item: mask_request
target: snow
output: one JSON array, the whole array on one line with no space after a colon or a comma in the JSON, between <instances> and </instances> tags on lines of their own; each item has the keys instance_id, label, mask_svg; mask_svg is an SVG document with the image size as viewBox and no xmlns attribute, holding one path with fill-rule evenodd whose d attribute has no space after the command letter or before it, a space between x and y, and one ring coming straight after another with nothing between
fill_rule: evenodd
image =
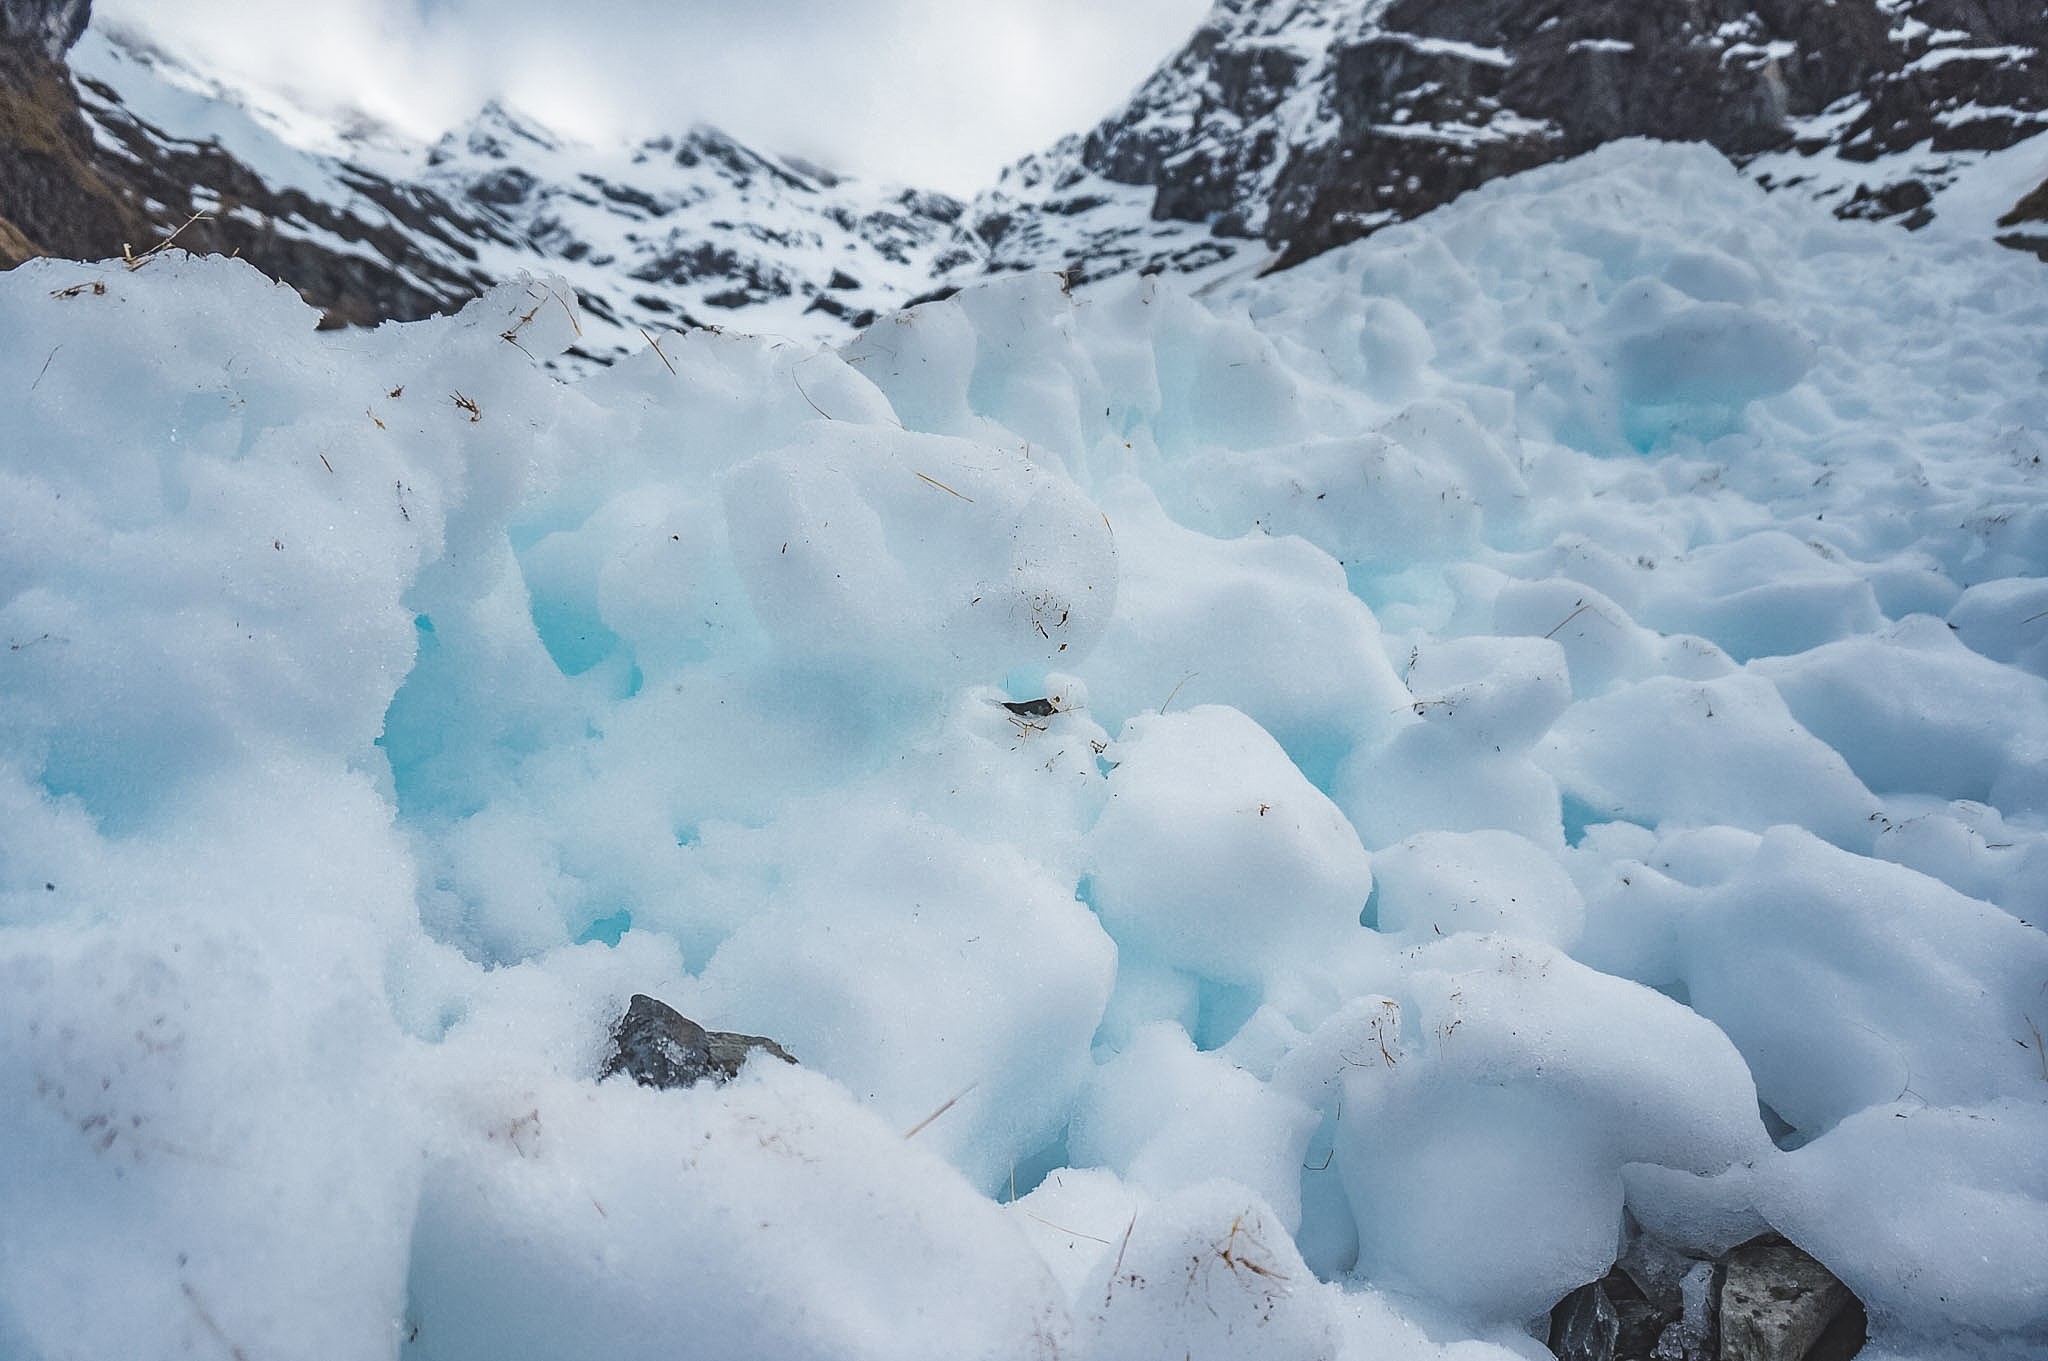
<instances>
[{"instance_id":1,"label":"snow","mask_svg":"<svg viewBox=\"0 0 2048 1361\"><path fill-rule=\"evenodd\" d=\"M1626 1215L1677 1247L1710 1254L1771 1226L1832 1268L1869 1306L1875 1356L2048 1355L2048 1064L2048 464L2048 285L2035 261L1986 243L1835 221L1813 203L1764 195L1708 149L1627 143L1490 186L1435 214L1267 278L997 279L882 321L842 350L696 330L569 384L537 363L575 343L572 291L555 279L509 283L452 318L338 333L244 263L161 252L138 268L36 260L0 278L0 715L0 1355L963 1357L1527 1358L1550 1305L1613 1262ZM716 1028L772 1035L799 1059L680 1093L598 1080L611 1023L643 991Z\"/></svg>"}]
</instances>

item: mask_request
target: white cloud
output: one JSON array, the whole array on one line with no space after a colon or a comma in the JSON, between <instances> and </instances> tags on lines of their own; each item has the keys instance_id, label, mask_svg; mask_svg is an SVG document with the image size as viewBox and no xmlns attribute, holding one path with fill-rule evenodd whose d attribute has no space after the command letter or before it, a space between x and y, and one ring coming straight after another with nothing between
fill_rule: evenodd
<instances>
[{"instance_id":1,"label":"white cloud","mask_svg":"<svg viewBox=\"0 0 2048 1361\"><path fill-rule=\"evenodd\" d=\"M313 6L285 0L99 0L96 20L136 29L230 82L282 88L322 105L355 107L420 135L434 135L497 94L568 134L595 139L712 123L763 149L795 153L851 173L967 192L988 182L1003 163L1093 123L1117 105L1200 22L1209 0L750 0L589 0L573 9L544 0L338 0Z\"/></svg>"}]
</instances>

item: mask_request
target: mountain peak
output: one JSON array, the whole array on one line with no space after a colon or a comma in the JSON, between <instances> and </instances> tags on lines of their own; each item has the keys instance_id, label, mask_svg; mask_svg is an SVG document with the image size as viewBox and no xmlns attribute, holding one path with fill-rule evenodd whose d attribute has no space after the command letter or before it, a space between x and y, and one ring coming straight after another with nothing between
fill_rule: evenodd
<instances>
[{"instance_id":1,"label":"mountain peak","mask_svg":"<svg viewBox=\"0 0 2048 1361\"><path fill-rule=\"evenodd\" d=\"M1121 110L1085 134L1012 168L989 207L1003 242L1063 236L1085 248L1100 232L1071 207L1072 191L1087 179L1148 192L1150 219L1187 225L1157 232L1158 249L1133 253L1123 267L1164 268L1252 251L1282 267L1434 208L1481 183L1629 136L1708 141L1771 186L1806 186L1845 215L1929 221L1934 199L1976 161L2048 128L2048 15L2035 6L1972 6L1956 0L1836 0L1826 5L1740 0L1598 0L1570 5L1504 0L1293 0L1289 3L1226 0ZM1190 252L1192 237L1209 237L1210 252ZM1129 197L1111 190L1097 195L1106 206Z\"/></svg>"}]
</instances>

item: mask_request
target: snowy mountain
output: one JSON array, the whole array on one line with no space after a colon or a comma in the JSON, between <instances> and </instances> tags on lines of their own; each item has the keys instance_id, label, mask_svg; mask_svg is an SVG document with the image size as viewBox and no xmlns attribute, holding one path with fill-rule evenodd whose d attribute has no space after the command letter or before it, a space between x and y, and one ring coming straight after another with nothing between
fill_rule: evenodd
<instances>
[{"instance_id":1,"label":"snowy mountain","mask_svg":"<svg viewBox=\"0 0 2048 1361\"><path fill-rule=\"evenodd\" d=\"M943 195L850 182L812 166L760 154L707 127L610 151L571 143L497 102L432 145L409 145L374 127L333 128L309 121L301 111L257 104L123 35L94 31L70 55L81 113L101 162L131 197L154 201L167 227L204 215L180 233L179 244L243 254L297 287L336 322L412 319L458 306L497 280L542 268L569 278L594 325L584 352L603 356L642 344L638 329L715 324L744 309L749 331L843 336L982 254L958 224L964 205ZM122 241L82 241L66 254L118 254Z\"/></svg>"},{"instance_id":2,"label":"snowy mountain","mask_svg":"<svg viewBox=\"0 0 2048 1361\"><path fill-rule=\"evenodd\" d=\"M978 264L984 252L960 227L964 204L941 194L848 181L802 162L762 154L709 127L651 140L613 155L569 143L495 102L466 128L441 139L427 155L417 181L473 215L491 243L511 248L506 265L533 267L535 255L576 284L587 308L602 320L643 327L713 324L744 310L749 331L809 334L865 325L958 267Z\"/></svg>"},{"instance_id":3,"label":"snowy mountain","mask_svg":"<svg viewBox=\"0 0 2048 1361\"><path fill-rule=\"evenodd\" d=\"M1708 141L1771 187L1804 187L1846 217L1891 218L1913 228L1933 219L1937 199L1991 155L2048 129L2048 12L2035 5L1974 5L1950 0L1831 0L1827 3L1468 0L1220 0L1209 21L1113 116L1012 169L976 206L975 230L990 243L993 267L1027 267L1064 250L1093 275L1126 267L1185 268L1244 253L1282 267L1450 201L1478 184L1629 136ZM2004 242L2048 255L2048 208L2016 204L2048 171L2037 151L2027 177L1999 209Z\"/></svg>"},{"instance_id":4,"label":"snowy mountain","mask_svg":"<svg viewBox=\"0 0 2048 1361\"><path fill-rule=\"evenodd\" d=\"M444 312L522 270L551 270L570 280L594 324L574 353L607 359L641 344L639 330L716 323L804 340L841 341L882 314L989 272L1057 268L1076 281L1136 270L1213 275L1288 266L1449 201L1481 183L1629 136L1708 141L1765 185L1819 196L1841 216L1887 218L1914 229L1935 220L2048 255L2048 157L2028 140L2048 126L2047 17L2038 7L1939 0L1841 0L1828 4L1537 4L1524 0L1223 0L1190 41L1104 122L1014 166L970 204L918 189L864 184L698 127L628 147L581 146L496 102L429 147L367 125L343 126L224 87L126 35L91 32L56 66L86 17L84 0L8 0L0 118L0 257L109 255L182 227L181 245L247 256L343 324Z\"/></svg>"}]
</instances>

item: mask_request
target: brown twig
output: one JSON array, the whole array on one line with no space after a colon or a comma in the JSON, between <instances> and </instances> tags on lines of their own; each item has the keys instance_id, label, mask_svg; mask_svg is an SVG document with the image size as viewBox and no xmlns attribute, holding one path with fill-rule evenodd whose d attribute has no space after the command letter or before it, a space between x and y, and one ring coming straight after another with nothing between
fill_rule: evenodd
<instances>
[{"instance_id":1,"label":"brown twig","mask_svg":"<svg viewBox=\"0 0 2048 1361\"><path fill-rule=\"evenodd\" d=\"M157 255L171 246L182 232L197 222L213 220L209 214L194 213L169 234L139 255L133 253L130 247L124 242L123 251L124 263L129 270L137 270Z\"/></svg>"},{"instance_id":2,"label":"brown twig","mask_svg":"<svg viewBox=\"0 0 2048 1361\"><path fill-rule=\"evenodd\" d=\"M927 483L964 501L972 503L974 498L964 495L953 488L923 473L912 469L914 475Z\"/></svg>"},{"instance_id":3,"label":"brown twig","mask_svg":"<svg viewBox=\"0 0 2048 1361\"><path fill-rule=\"evenodd\" d=\"M971 1084L946 1101L929 1115L904 1133L904 1140L911 1139L947 1112L959 1101L979 1085L978 1081Z\"/></svg>"}]
</instances>

